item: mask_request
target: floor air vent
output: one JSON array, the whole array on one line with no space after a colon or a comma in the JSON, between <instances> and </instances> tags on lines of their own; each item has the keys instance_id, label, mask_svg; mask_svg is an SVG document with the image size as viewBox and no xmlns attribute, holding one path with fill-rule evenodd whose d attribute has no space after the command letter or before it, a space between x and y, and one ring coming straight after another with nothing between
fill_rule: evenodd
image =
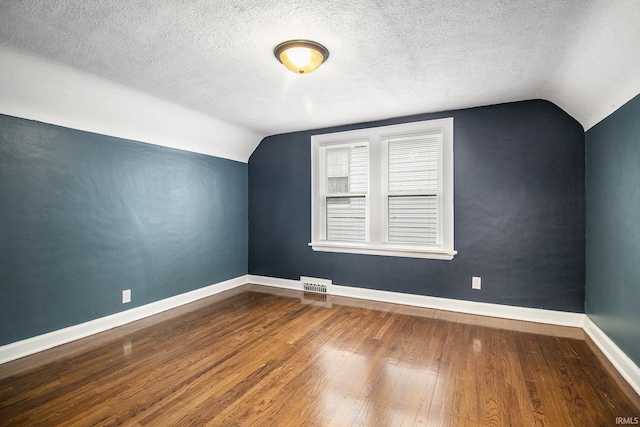
<instances>
[{"instance_id":1,"label":"floor air vent","mask_svg":"<svg viewBox=\"0 0 640 427\"><path fill-rule=\"evenodd\" d=\"M303 290L306 292L311 292L316 293L325 294L329 293L329 289L331 285L332 281L331 280L316 278L301 276L300 280L303 286Z\"/></svg>"},{"instance_id":2,"label":"floor air vent","mask_svg":"<svg viewBox=\"0 0 640 427\"><path fill-rule=\"evenodd\" d=\"M327 292L327 286L323 284L307 283L303 283L303 290L307 292L320 293L322 293L326 294Z\"/></svg>"}]
</instances>

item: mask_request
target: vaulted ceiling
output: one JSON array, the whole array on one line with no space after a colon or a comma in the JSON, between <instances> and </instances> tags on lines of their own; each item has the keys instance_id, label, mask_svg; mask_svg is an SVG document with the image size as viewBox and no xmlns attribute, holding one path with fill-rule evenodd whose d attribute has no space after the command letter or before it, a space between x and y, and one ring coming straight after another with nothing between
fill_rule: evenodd
<instances>
[{"instance_id":1,"label":"vaulted ceiling","mask_svg":"<svg viewBox=\"0 0 640 427\"><path fill-rule=\"evenodd\" d=\"M640 92L640 1L634 0L477 0L410 0L394 1L364 0L336 1L332 0L162 1L25 0L0 2L0 47L6 52L20 52L43 64L97 78L214 120L209 130L213 135L218 124L256 139L245 148L249 153L266 135L422 113L538 98L555 102L588 129ZM330 58L316 73L298 76L286 70L273 56L273 48L282 41L301 38L315 40L329 48ZM0 91L13 92L16 85L26 85L19 67L0 75L5 82ZM48 78L32 76L31 81ZM22 69L34 68L26 62Z\"/></svg>"}]
</instances>

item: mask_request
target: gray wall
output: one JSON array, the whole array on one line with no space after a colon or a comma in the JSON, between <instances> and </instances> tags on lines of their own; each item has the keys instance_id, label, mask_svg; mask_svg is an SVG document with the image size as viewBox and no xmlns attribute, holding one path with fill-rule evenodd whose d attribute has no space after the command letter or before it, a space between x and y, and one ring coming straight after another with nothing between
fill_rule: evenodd
<instances>
[{"instance_id":1,"label":"gray wall","mask_svg":"<svg viewBox=\"0 0 640 427\"><path fill-rule=\"evenodd\" d=\"M586 183L587 227L586 312L598 327L608 335L636 364L640 365L640 150L640 95L630 101L586 133Z\"/></svg>"},{"instance_id":2,"label":"gray wall","mask_svg":"<svg viewBox=\"0 0 640 427\"><path fill-rule=\"evenodd\" d=\"M427 114L365 124L271 136L262 141L249 160L249 274L292 279L305 275L331 279L337 284L415 294L575 312L584 312L585 233L584 218L584 132L580 124L552 103L537 100L434 114ZM308 245L310 238L310 138L312 134L413 121L454 116L455 244L459 254L451 261L314 252ZM482 276L483 290L471 290L472 275Z\"/></svg>"},{"instance_id":3,"label":"gray wall","mask_svg":"<svg viewBox=\"0 0 640 427\"><path fill-rule=\"evenodd\" d=\"M4 116L0 116L0 345L94 319L232 278L247 274L247 164ZM132 289L132 304L121 305L122 289Z\"/></svg>"}]
</instances>

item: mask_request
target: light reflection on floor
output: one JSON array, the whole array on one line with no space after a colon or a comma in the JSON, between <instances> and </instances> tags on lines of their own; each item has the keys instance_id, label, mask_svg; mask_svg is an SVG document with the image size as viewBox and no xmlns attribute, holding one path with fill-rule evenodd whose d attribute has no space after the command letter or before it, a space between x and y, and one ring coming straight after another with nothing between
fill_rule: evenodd
<instances>
[{"instance_id":1,"label":"light reflection on floor","mask_svg":"<svg viewBox=\"0 0 640 427\"><path fill-rule=\"evenodd\" d=\"M340 425L340 419L350 422L356 418L361 425L401 425L409 420L413 422L416 412L416 407L420 405L423 416L422 425L428 425L426 416L429 412L434 394L438 396L445 378L438 379L438 374L428 367L417 363L381 358L372 360L363 354L332 347L321 349L321 356L317 359L322 365L323 372L335 372L328 383L323 385L323 395L325 411L332 414L330 425Z\"/></svg>"}]
</instances>

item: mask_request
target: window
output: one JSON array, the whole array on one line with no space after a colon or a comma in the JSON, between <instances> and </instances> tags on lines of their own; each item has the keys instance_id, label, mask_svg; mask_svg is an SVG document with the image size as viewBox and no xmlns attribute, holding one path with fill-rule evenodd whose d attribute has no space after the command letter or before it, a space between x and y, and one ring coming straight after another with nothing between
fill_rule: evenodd
<instances>
[{"instance_id":1,"label":"window","mask_svg":"<svg viewBox=\"0 0 640 427\"><path fill-rule=\"evenodd\" d=\"M456 252L453 243L453 118L442 119L312 136L312 237L310 245L315 250L324 251L442 259L452 259Z\"/></svg>"},{"instance_id":2,"label":"window","mask_svg":"<svg viewBox=\"0 0 640 427\"><path fill-rule=\"evenodd\" d=\"M352 144L346 145L342 144L334 147L327 147L325 151L326 177L326 186L324 190L326 225L326 240L331 241L362 242L367 241L366 218L366 197L368 189L368 144Z\"/></svg>"}]
</instances>

